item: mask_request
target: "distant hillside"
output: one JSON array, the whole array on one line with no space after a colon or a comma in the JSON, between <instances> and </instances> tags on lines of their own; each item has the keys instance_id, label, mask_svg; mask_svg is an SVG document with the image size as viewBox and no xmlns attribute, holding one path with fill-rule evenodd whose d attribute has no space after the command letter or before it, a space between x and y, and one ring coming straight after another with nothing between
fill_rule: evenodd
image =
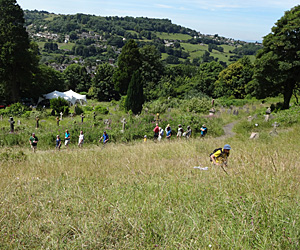
<instances>
[{"instance_id":1,"label":"distant hillside","mask_svg":"<svg viewBox=\"0 0 300 250\"><path fill-rule=\"evenodd\" d=\"M181 63L198 65L202 62L215 60L220 62L225 66L231 62L237 60L245 55L248 55L253 58L257 50L261 48L261 44L249 43L215 35L204 35L197 31L174 24L169 19L159 19L139 17L103 17L92 15L81 14L69 15L60 15L43 11L34 11L24 10L27 29L30 35L39 45L42 57L41 62L54 62L58 64L67 64L74 60L83 62L93 65L104 62L115 63L122 48L128 39L135 39L140 46L147 44L155 45L157 49L161 52L162 58L167 64L177 64Z\"/></svg>"}]
</instances>

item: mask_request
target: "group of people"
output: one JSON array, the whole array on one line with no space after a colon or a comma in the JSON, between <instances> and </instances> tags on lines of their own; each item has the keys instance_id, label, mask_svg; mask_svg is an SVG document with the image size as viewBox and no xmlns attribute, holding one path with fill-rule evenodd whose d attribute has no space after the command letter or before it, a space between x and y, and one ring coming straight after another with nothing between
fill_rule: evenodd
<instances>
[{"instance_id":1,"label":"group of people","mask_svg":"<svg viewBox=\"0 0 300 250\"><path fill-rule=\"evenodd\" d=\"M35 134L33 132L29 140L33 152L36 152L38 140L37 136ZM65 139L64 143L67 148L70 143L71 139L71 136L68 130L66 130L65 133ZM79 136L78 143L78 147L82 147L84 143L84 135L82 130L81 129ZM103 144L105 144L109 141L109 137L105 130L102 136L99 140L99 142L103 141ZM55 144L56 144L55 148L58 150L60 150L62 143L61 139L59 135L57 135L56 138Z\"/></svg>"},{"instance_id":2,"label":"group of people","mask_svg":"<svg viewBox=\"0 0 300 250\"><path fill-rule=\"evenodd\" d=\"M227 166L229 154L230 154L231 147L229 144L225 144L223 148L218 148L213 151L210 155L210 161L214 164L223 166L223 165ZM191 126L187 126L187 131L185 132L184 133L181 124L180 125L179 123L178 128L177 138L181 138L179 137L184 136L188 139L191 135L192 131L190 127ZM38 140L37 136L33 132L32 135L29 140L31 147L33 150L33 152L36 152ZM164 134L164 130L157 126L159 125L157 123L156 126L154 130L155 135L154 136L155 139L160 140ZM100 143L102 141L104 145L109 141L109 137L105 130L102 136L99 140ZM71 136L68 130L66 130L65 133L65 145L67 148L70 143ZM84 135L82 130L81 129L79 136L78 143L78 147L82 147L84 142ZM56 138L56 149L60 151L61 144L61 140L59 135L57 135ZM171 131L172 131L170 126L169 123L165 130L166 132L166 138L169 139L171 135ZM145 135L145 140L146 142L147 138ZM201 130L201 132L205 132L203 131Z\"/></svg>"},{"instance_id":3,"label":"group of people","mask_svg":"<svg viewBox=\"0 0 300 250\"><path fill-rule=\"evenodd\" d=\"M159 126L157 122L156 125L154 129L153 128L154 136L154 140L162 141L161 140L166 132L166 139L170 139L172 135L172 130L169 123L166 127L165 130ZM182 139L180 138L185 137L186 139L190 138L192 134L192 130L190 126L187 126L187 130L185 132L181 124L179 124L178 127L177 135L177 139ZM207 133L207 128L205 124L203 124L200 130L201 130L201 137L204 137ZM147 135L144 136L144 141L148 140L147 139Z\"/></svg>"}]
</instances>

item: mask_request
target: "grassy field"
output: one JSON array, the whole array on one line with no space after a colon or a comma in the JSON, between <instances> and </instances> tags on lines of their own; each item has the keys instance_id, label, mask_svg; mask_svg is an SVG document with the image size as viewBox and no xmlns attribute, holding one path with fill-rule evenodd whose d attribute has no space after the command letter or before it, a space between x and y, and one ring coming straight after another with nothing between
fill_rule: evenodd
<instances>
[{"instance_id":1,"label":"grassy field","mask_svg":"<svg viewBox=\"0 0 300 250\"><path fill-rule=\"evenodd\" d=\"M193 37L187 34L170 33L160 32L155 32L156 36L162 39L171 40L188 40L192 38Z\"/></svg>"},{"instance_id":2,"label":"grassy field","mask_svg":"<svg viewBox=\"0 0 300 250\"><path fill-rule=\"evenodd\" d=\"M74 146L68 149L62 148L60 152L52 150L38 150L35 155L27 148L0 149L1 156L0 177L1 198L0 217L0 249L176 249L299 249L300 227L300 194L299 181L300 175L299 124L285 130L280 130L279 135L274 137L266 136L252 141L247 138L237 136L229 138L196 138L189 140L155 143L150 140L146 143L138 141L128 144L109 144L105 147L84 145L81 150ZM213 149L224 145L228 142L232 147L229 165L225 173L221 167L211 166L208 156ZM194 170L194 166L208 167L208 171ZM4 154L10 155L3 161Z\"/></svg>"},{"instance_id":3,"label":"grassy field","mask_svg":"<svg viewBox=\"0 0 300 250\"><path fill-rule=\"evenodd\" d=\"M58 44L58 48L62 50L68 49L66 50L71 50L72 48L75 44L76 43L66 43L68 44L64 43L56 43ZM44 49L44 46L46 42L37 42L37 43L39 47L39 49Z\"/></svg>"}]
</instances>

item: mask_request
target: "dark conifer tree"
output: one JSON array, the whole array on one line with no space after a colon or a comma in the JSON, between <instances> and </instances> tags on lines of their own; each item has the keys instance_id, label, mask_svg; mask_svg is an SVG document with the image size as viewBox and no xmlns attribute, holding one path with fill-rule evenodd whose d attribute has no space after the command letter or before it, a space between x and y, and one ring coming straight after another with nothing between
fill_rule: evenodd
<instances>
[{"instance_id":1,"label":"dark conifer tree","mask_svg":"<svg viewBox=\"0 0 300 250\"><path fill-rule=\"evenodd\" d=\"M127 111L131 110L134 114L141 112L143 103L144 103L143 84L142 77L139 71L135 71L133 75L129 84L127 95L125 102L125 107Z\"/></svg>"},{"instance_id":2,"label":"dark conifer tree","mask_svg":"<svg viewBox=\"0 0 300 250\"><path fill-rule=\"evenodd\" d=\"M1 13L0 22L0 85L2 92L2 97L6 98L8 101L15 102L19 100L23 89L25 89L31 80L33 67L35 66L37 62L36 58L34 58L29 39L28 34L25 28L24 14L22 10L15 0L0 0L0 15Z\"/></svg>"}]
</instances>

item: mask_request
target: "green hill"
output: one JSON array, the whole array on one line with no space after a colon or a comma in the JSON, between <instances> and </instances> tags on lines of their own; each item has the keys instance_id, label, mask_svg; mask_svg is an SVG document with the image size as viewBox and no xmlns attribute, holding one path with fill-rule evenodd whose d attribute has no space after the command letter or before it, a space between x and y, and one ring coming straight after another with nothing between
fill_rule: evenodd
<instances>
[{"instance_id":1,"label":"green hill","mask_svg":"<svg viewBox=\"0 0 300 250\"><path fill-rule=\"evenodd\" d=\"M104 17L84 14L66 15L56 14L43 11L35 11L24 10L27 30L34 41L39 42L40 50L44 62L48 60L56 61L59 54L79 57L83 59L89 59L89 64L96 64L97 61L106 62L110 59L117 59L121 49L128 39L134 39L142 47L145 43L155 45L162 55L162 59L169 63L197 63L204 55L211 60L222 62L225 66L245 55L253 56L261 46L253 43L250 47L248 43L214 35L205 35L191 29L174 24L168 19L159 19L139 17ZM59 48L54 50L44 49L45 43L56 43ZM168 60L169 55L178 59L175 60ZM211 45L219 50L210 49ZM246 46L248 50L242 50Z\"/></svg>"}]
</instances>

